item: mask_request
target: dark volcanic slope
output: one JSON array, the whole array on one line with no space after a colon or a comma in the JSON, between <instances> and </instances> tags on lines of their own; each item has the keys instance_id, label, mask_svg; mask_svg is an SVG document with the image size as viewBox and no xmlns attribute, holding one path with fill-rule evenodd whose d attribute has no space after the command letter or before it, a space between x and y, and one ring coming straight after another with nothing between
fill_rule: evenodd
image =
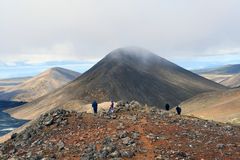
<instances>
[{"instance_id":1,"label":"dark volcanic slope","mask_svg":"<svg viewBox=\"0 0 240 160\"><path fill-rule=\"evenodd\" d=\"M109 101L112 97L115 101L122 100L136 100L144 104L145 104L163 107L165 103L170 103L171 105L175 105L199 93L209 91L226 89L221 85L199 76L180 67L146 50L137 48L122 48L113 51L80 77L64 87L38 100L17 109L9 112L11 114L18 114L17 118L22 118L20 110L24 113L26 113L26 109L31 110L32 114L34 108L42 113L47 110L63 104L72 100L83 100L88 103L97 98L98 102Z\"/></svg>"},{"instance_id":2,"label":"dark volcanic slope","mask_svg":"<svg viewBox=\"0 0 240 160\"><path fill-rule=\"evenodd\" d=\"M135 48L121 48L112 52L75 81L66 87L63 91L64 94L72 92L76 98L84 98L90 102L93 99L97 99L101 101L108 101L111 97L115 100L125 99L126 100L138 100L139 102L158 106L168 102L174 105L199 93L211 90L215 90L224 89L224 87L199 76L188 71L146 50Z\"/></svg>"}]
</instances>

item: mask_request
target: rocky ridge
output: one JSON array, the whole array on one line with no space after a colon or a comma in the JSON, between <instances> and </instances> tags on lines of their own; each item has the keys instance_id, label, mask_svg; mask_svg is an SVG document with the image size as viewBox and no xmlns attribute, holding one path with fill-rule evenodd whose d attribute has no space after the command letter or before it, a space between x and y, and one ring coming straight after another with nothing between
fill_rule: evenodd
<instances>
[{"instance_id":1,"label":"rocky ridge","mask_svg":"<svg viewBox=\"0 0 240 160\"><path fill-rule=\"evenodd\" d=\"M120 160L121 159L153 159L158 160L165 159L238 159L240 156L240 127L226 124L203 120L187 116L179 116L174 113L165 111L158 109L140 105L138 102L134 101L130 103L120 102L116 105L114 114L109 114L105 111L95 115L87 113L80 113L73 111L59 110L54 110L41 116L35 123L19 134L13 134L10 140L0 145L0 159L28 159L35 160L42 159L46 160L63 159L81 159L85 160L104 159Z\"/></svg>"}]
</instances>

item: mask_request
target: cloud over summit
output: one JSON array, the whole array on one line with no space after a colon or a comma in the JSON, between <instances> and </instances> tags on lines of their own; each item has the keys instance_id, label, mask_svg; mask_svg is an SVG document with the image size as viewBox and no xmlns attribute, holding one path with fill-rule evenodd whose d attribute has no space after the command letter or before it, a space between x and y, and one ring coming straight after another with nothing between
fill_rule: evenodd
<instances>
[{"instance_id":1,"label":"cloud over summit","mask_svg":"<svg viewBox=\"0 0 240 160\"><path fill-rule=\"evenodd\" d=\"M51 61L78 60L98 60L113 49L125 46L139 46L150 50L158 54L163 57L171 59L195 57L215 56L221 53L221 55L240 55L238 50L240 42L240 9L239 11L240 1L236 0L207 0L195 1L185 0L181 1L175 0L171 1L155 0L146 1L144 0L121 0L116 1L108 0L39 0L34 1L30 0L13 0L11 1L0 1L0 48L1 62L10 63L21 61L34 64Z\"/></svg>"}]
</instances>

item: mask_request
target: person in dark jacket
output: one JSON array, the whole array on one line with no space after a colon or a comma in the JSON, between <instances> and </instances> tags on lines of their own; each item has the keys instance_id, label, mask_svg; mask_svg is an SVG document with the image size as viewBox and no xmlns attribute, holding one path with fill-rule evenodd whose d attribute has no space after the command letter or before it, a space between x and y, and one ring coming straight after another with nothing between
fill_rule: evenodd
<instances>
[{"instance_id":1,"label":"person in dark jacket","mask_svg":"<svg viewBox=\"0 0 240 160\"><path fill-rule=\"evenodd\" d=\"M114 102L112 100L111 103L108 113L111 114L114 112Z\"/></svg>"},{"instance_id":2,"label":"person in dark jacket","mask_svg":"<svg viewBox=\"0 0 240 160\"><path fill-rule=\"evenodd\" d=\"M94 100L92 104L93 110L95 115L96 114L97 114L98 105L96 100Z\"/></svg>"},{"instance_id":3,"label":"person in dark jacket","mask_svg":"<svg viewBox=\"0 0 240 160\"><path fill-rule=\"evenodd\" d=\"M168 112L170 108L170 107L171 106L167 103L165 106L165 108Z\"/></svg>"},{"instance_id":4,"label":"person in dark jacket","mask_svg":"<svg viewBox=\"0 0 240 160\"><path fill-rule=\"evenodd\" d=\"M178 107L177 105L176 110L178 115L181 115L181 111L182 111L179 105Z\"/></svg>"}]
</instances>

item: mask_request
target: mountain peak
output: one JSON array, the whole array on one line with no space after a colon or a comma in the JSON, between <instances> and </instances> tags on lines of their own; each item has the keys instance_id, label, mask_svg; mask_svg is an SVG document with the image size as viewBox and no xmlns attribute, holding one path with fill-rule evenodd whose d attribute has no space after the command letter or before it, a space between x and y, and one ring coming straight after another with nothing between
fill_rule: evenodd
<instances>
[{"instance_id":1,"label":"mountain peak","mask_svg":"<svg viewBox=\"0 0 240 160\"><path fill-rule=\"evenodd\" d=\"M80 76L80 73L66 69L58 67L54 67L47 70L31 78L16 86L10 88L4 92L0 93L0 96L1 100L9 100L24 101L28 102L36 99L60 87L75 79L79 76Z\"/></svg>"},{"instance_id":2,"label":"mountain peak","mask_svg":"<svg viewBox=\"0 0 240 160\"><path fill-rule=\"evenodd\" d=\"M111 53L116 53L114 54L119 53L123 53L134 54L134 53L138 54L139 52L139 54L143 53L147 54L145 53L150 53L152 52L148 50L141 47L131 46L127 46L129 47L124 47L118 48L112 51Z\"/></svg>"},{"instance_id":3,"label":"mountain peak","mask_svg":"<svg viewBox=\"0 0 240 160\"><path fill-rule=\"evenodd\" d=\"M142 58L146 58L154 56L158 56L154 54L150 51L140 47L121 47L123 48L119 48L114 50L107 55L107 57L114 58L114 59L117 58L129 57Z\"/></svg>"},{"instance_id":4,"label":"mountain peak","mask_svg":"<svg viewBox=\"0 0 240 160\"><path fill-rule=\"evenodd\" d=\"M74 76L76 79L76 76L80 76L80 73L67 69L59 67L53 67L41 73L37 76L36 77L45 75L45 76L49 75L47 76L53 76L57 74L60 76L69 76L73 77L74 80Z\"/></svg>"},{"instance_id":5,"label":"mountain peak","mask_svg":"<svg viewBox=\"0 0 240 160\"><path fill-rule=\"evenodd\" d=\"M50 68L43 72L43 73L46 72L53 72L58 71L56 72L61 71L68 71L68 69L63 68L59 67L53 67L51 68ZM70 71L71 70L69 70L69 71Z\"/></svg>"},{"instance_id":6,"label":"mountain peak","mask_svg":"<svg viewBox=\"0 0 240 160\"><path fill-rule=\"evenodd\" d=\"M61 69L66 70L64 68L58 67L53 67L48 70L63 70Z\"/></svg>"},{"instance_id":7,"label":"mountain peak","mask_svg":"<svg viewBox=\"0 0 240 160\"><path fill-rule=\"evenodd\" d=\"M123 100L128 102L134 100L138 101L143 104L147 104L151 106L155 106L163 108L167 102L172 106L178 105L181 102L203 92L224 90L227 89L223 86L192 73L150 52L142 49L128 47L122 48L113 51L82 75L75 80L63 87L49 94L43 99L29 103L15 110L19 115L28 116L26 110L34 106L37 115L63 104L68 104L72 102L79 101L82 103L90 103L96 99L99 103L108 101L112 99L115 101ZM139 58L138 54L143 52L141 55L148 55L145 57L151 57L149 60L144 58ZM116 57L120 56L120 59L113 59L116 55Z\"/></svg>"}]
</instances>

